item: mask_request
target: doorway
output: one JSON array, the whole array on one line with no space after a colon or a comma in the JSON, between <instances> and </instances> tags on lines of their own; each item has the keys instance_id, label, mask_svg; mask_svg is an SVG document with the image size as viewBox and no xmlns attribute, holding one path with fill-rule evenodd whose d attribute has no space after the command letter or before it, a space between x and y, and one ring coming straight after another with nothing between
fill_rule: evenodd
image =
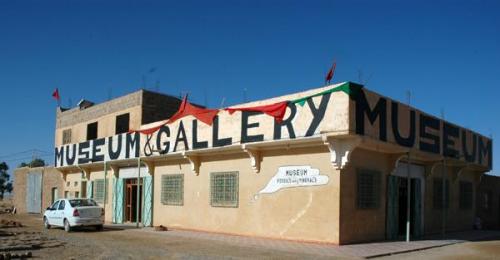
<instances>
[{"instance_id":1,"label":"doorway","mask_svg":"<svg viewBox=\"0 0 500 260\"><path fill-rule=\"evenodd\" d=\"M58 200L58 189L57 187L53 187L51 191L51 204L52 204L56 201Z\"/></svg>"},{"instance_id":2,"label":"doorway","mask_svg":"<svg viewBox=\"0 0 500 260\"><path fill-rule=\"evenodd\" d=\"M396 176L398 184L398 237L403 239L406 235L407 215L408 197L408 185L407 178L404 178ZM421 219L416 216L416 212L419 211L416 199L416 194L420 194L420 190L417 190L416 183L421 180L415 178L411 178L410 181L411 185L410 196L410 237L414 237L416 232L414 231L421 225L417 225L417 220Z\"/></svg>"},{"instance_id":3,"label":"doorway","mask_svg":"<svg viewBox=\"0 0 500 260\"><path fill-rule=\"evenodd\" d=\"M497 229L500 229L500 195L498 198L498 212L497 210L498 224Z\"/></svg>"},{"instance_id":4,"label":"doorway","mask_svg":"<svg viewBox=\"0 0 500 260\"><path fill-rule=\"evenodd\" d=\"M81 184L80 193L81 191L81 197L83 198L87 198L87 183L86 181L82 181Z\"/></svg>"},{"instance_id":5,"label":"doorway","mask_svg":"<svg viewBox=\"0 0 500 260\"><path fill-rule=\"evenodd\" d=\"M404 163L400 163L393 173L388 176L387 183L386 237L391 240L402 239L406 238L406 233L408 201L408 164ZM423 182L425 170L422 166L411 164L410 169L410 238L419 238L423 233L423 211L424 187L425 183Z\"/></svg>"},{"instance_id":6,"label":"doorway","mask_svg":"<svg viewBox=\"0 0 500 260\"><path fill-rule=\"evenodd\" d=\"M142 206L143 184L142 177L138 185L137 179L126 179L125 184L125 222L142 222ZM137 193L139 188L139 194ZM137 210L137 206L140 208Z\"/></svg>"}]
</instances>

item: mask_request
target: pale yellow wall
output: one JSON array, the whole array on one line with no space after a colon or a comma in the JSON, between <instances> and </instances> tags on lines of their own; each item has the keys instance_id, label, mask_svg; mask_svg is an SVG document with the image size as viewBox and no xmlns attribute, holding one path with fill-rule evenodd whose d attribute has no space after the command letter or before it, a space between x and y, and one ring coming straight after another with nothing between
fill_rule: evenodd
<instances>
[{"instance_id":1,"label":"pale yellow wall","mask_svg":"<svg viewBox=\"0 0 500 260\"><path fill-rule=\"evenodd\" d=\"M352 155L350 163L346 169L341 171L341 201L340 228L341 232L340 239L341 244L365 242L370 241L385 240L386 233L387 177L394 171L395 161L393 155L360 149L356 149ZM477 172L465 171L456 179L459 168L455 167L448 167L448 178L450 182L450 206L447 211L446 226L446 231L471 230L475 213L475 201L477 185ZM376 170L381 173L380 194L379 208L375 209L357 209L356 203L357 195L357 178L356 169L365 169ZM429 175L433 164L429 163L418 162L418 164L425 165L426 175L424 190L424 234L441 233L441 210L434 209L433 204L433 181L434 177L441 177L441 167L435 167L433 175ZM473 204L471 209L460 209L460 201L459 184L461 180L470 181L473 185Z\"/></svg>"},{"instance_id":2,"label":"pale yellow wall","mask_svg":"<svg viewBox=\"0 0 500 260\"><path fill-rule=\"evenodd\" d=\"M319 136L323 133L329 133L346 134L349 126L348 110L349 106L349 96L343 92L334 92L331 96L327 105L324 117L315 130L313 136ZM242 113L238 111L231 114L226 111L222 110L218 113L219 123L219 138L223 138L232 137L232 144L241 144ZM192 126L195 117L191 116L186 116L181 119L167 125L170 130L170 136L162 135L162 142L166 141L170 141L170 148L169 153L173 153L176 138L182 123L186 132L186 136L189 148L184 147L183 142L179 142L175 152L177 152L193 149L192 144L193 137ZM258 126L252 127L248 129L248 135L263 135L263 141L274 141L274 129L275 119L267 114L252 115L248 121L249 124L258 123ZM313 120L313 114L311 109L307 103L303 107L296 103L296 113L292 123L296 139L304 138ZM213 125L208 125L200 121L198 122L197 135L198 141L208 141L208 148L213 147ZM250 103L250 106L256 105L271 104L275 102L298 98L309 94L321 92L322 88L276 98ZM165 147L157 147L157 141L158 135L155 133L150 136L151 139L150 144L154 150L160 150ZM286 127L281 127L281 140L290 139L288 131ZM318 108L323 97L319 96L312 99L314 106ZM146 125L142 125L142 129L148 129L159 125L163 122L157 122ZM149 136L141 135L141 145L147 143L146 139ZM290 115L290 109L287 108L284 118L286 120ZM141 156L144 156L144 149L141 149ZM243 105L235 105L234 107L243 107Z\"/></svg>"},{"instance_id":3,"label":"pale yellow wall","mask_svg":"<svg viewBox=\"0 0 500 260\"><path fill-rule=\"evenodd\" d=\"M341 189L340 228L340 243L344 244L356 242L382 240L385 238L386 205L386 179L393 169L390 163L390 156L385 154L361 149L357 149L352 153L349 165L340 173ZM357 194L357 169L366 169L380 171L380 188L379 207L375 209L358 209L356 204Z\"/></svg>"},{"instance_id":4,"label":"pale yellow wall","mask_svg":"<svg viewBox=\"0 0 500 260\"><path fill-rule=\"evenodd\" d=\"M141 124L141 120L142 114L141 106L136 106L113 113L107 114L104 116L87 121L76 124L70 127L60 128L56 129L55 136L55 147L62 145L63 131L67 129L71 129L71 143L78 143L86 141L87 133L87 125L94 122L98 121L98 138L101 138L115 135L116 116L123 114L130 113L129 129L136 129L140 128Z\"/></svg>"},{"instance_id":5,"label":"pale yellow wall","mask_svg":"<svg viewBox=\"0 0 500 260\"><path fill-rule=\"evenodd\" d=\"M456 174L456 170L448 166L446 177L449 181L450 189L450 194L449 207L446 211L446 222L445 227L447 231L471 230L473 225L475 216L475 211L477 184L477 179L475 176L477 173L465 170L458 179L455 179ZM425 198L426 207L425 216L425 233L429 234L440 233L442 228L442 218L443 210L434 208L433 201L433 185L435 176L441 180L442 174L442 168L439 166L434 169L434 173L426 179L426 184L427 190ZM460 209L460 180L470 181L473 185L473 192L472 209ZM426 170L430 172L430 167Z\"/></svg>"},{"instance_id":6,"label":"pale yellow wall","mask_svg":"<svg viewBox=\"0 0 500 260\"><path fill-rule=\"evenodd\" d=\"M113 170L109 169L108 170L106 177L107 180L106 195L107 196L104 203L98 203L99 205L100 206L104 208L105 212L105 222L107 223L111 223L112 221L112 192L113 194L112 186ZM90 181L94 181L98 179L103 179L105 178L105 174L104 170L100 170L102 171L95 171L91 172L90 177Z\"/></svg>"},{"instance_id":7,"label":"pale yellow wall","mask_svg":"<svg viewBox=\"0 0 500 260\"><path fill-rule=\"evenodd\" d=\"M250 160L245 154L230 156L212 156L203 160L200 169L199 176L194 175L188 164L169 164L157 166L154 175L154 209L153 220L155 226L160 225L183 228L257 236L302 240L320 241L338 243L339 223L338 224L339 204L338 196L339 190L339 172L334 169L329 161L330 155L325 146L316 148L281 150L264 152L260 173L254 173L250 165ZM329 183L323 186L303 187L284 189L271 194L261 194L256 196L276 173L279 167L289 165L309 165L320 170L320 174L329 176ZM229 208L211 207L210 202L210 172L239 171L239 208ZM184 206L170 206L161 204L161 174L184 174Z\"/></svg>"},{"instance_id":8,"label":"pale yellow wall","mask_svg":"<svg viewBox=\"0 0 500 260\"><path fill-rule=\"evenodd\" d=\"M406 152L406 148L397 144L392 127L392 102L398 103L398 129L401 136L405 138L409 136L410 128L410 111L415 111L415 140L412 153L423 153L428 156L435 157L434 161L441 159L444 150L443 143L443 130L445 122L451 125L458 127L459 134L458 138L453 137L449 137L451 141L448 147L458 150L460 157L455 159L464 163L472 163L484 167L483 172L488 171L488 157L482 158L482 162L479 162L479 151L474 162L466 162L464 156L463 145L462 130L467 132L465 143L469 153L471 153L473 145L473 134L477 135L478 144L480 139L486 144L491 139L475 132L447 121L442 120L438 117L424 112L414 107L410 107L393 99L384 96L367 89L363 87L363 92L372 111L378 103L383 97L386 101L386 127L385 131L387 140L383 142L390 144L394 144L395 148L405 149L403 152ZM440 136L439 148L441 154L436 154L428 152L419 152L420 142L433 143L433 140L426 138L421 138L420 119L420 115L427 116L439 120L439 131L428 127L425 129L426 133ZM364 136L378 141L380 137L380 115L372 125L365 113L364 115ZM352 99L349 102L349 133L356 133L356 101Z\"/></svg>"},{"instance_id":9,"label":"pale yellow wall","mask_svg":"<svg viewBox=\"0 0 500 260\"><path fill-rule=\"evenodd\" d=\"M63 181L63 188L64 192L63 191L62 197L64 197L64 193L65 191L69 191L69 195L70 199L75 197L75 192L79 192L81 195L81 188L82 174L80 173L71 173L66 175L66 179L64 180ZM75 187L75 183L76 181L77 185ZM69 186L68 184L69 181Z\"/></svg>"}]
</instances>

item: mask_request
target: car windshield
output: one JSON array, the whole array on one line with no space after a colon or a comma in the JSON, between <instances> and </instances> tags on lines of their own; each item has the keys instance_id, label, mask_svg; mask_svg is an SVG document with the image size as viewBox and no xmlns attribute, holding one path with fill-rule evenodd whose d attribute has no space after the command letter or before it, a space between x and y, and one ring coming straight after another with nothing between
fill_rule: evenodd
<instances>
[{"instance_id":1,"label":"car windshield","mask_svg":"<svg viewBox=\"0 0 500 260\"><path fill-rule=\"evenodd\" d=\"M97 206L97 204L94 200L90 199L71 199L73 200L69 200L70 205L73 207L94 206Z\"/></svg>"}]
</instances>

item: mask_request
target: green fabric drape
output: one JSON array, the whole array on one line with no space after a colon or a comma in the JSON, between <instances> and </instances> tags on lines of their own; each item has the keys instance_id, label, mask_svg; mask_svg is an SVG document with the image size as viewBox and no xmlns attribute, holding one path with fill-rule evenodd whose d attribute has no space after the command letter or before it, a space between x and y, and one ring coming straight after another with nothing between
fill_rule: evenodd
<instances>
[{"instance_id":1,"label":"green fabric drape","mask_svg":"<svg viewBox=\"0 0 500 260\"><path fill-rule=\"evenodd\" d=\"M292 103L298 104L301 106L303 106L307 100L307 99L327 94L341 91L347 94L352 98L354 98L357 94L363 87L362 85L350 82L347 82L337 87L330 89L311 95L297 99L290 101Z\"/></svg>"}]
</instances>

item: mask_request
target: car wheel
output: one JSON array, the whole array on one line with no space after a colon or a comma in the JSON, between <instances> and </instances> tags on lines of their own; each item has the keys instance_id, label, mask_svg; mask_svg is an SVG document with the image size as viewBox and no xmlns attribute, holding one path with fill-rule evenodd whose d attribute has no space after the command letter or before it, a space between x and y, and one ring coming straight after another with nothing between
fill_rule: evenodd
<instances>
[{"instance_id":1,"label":"car wheel","mask_svg":"<svg viewBox=\"0 0 500 260\"><path fill-rule=\"evenodd\" d=\"M65 219L64 222L64 229L66 232L70 232L71 231L71 227L68 221L68 220Z\"/></svg>"},{"instance_id":2,"label":"car wheel","mask_svg":"<svg viewBox=\"0 0 500 260\"><path fill-rule=\"evenodd\" d=\"M45 216L44 219L44 225L45 229L50 229L51 227L51 225L49 223L47 218Z\"/></svg>"},{"instance_id":3,"label":"car wheel","mask_svg":"<svg viewBox=\"0 0 500 260\"><path fill-rule=\"evenodd\" d=\"M103 229L103 225L96 225L95 227L97 231L102 231Z\"/></svg>"}]
</instances>

